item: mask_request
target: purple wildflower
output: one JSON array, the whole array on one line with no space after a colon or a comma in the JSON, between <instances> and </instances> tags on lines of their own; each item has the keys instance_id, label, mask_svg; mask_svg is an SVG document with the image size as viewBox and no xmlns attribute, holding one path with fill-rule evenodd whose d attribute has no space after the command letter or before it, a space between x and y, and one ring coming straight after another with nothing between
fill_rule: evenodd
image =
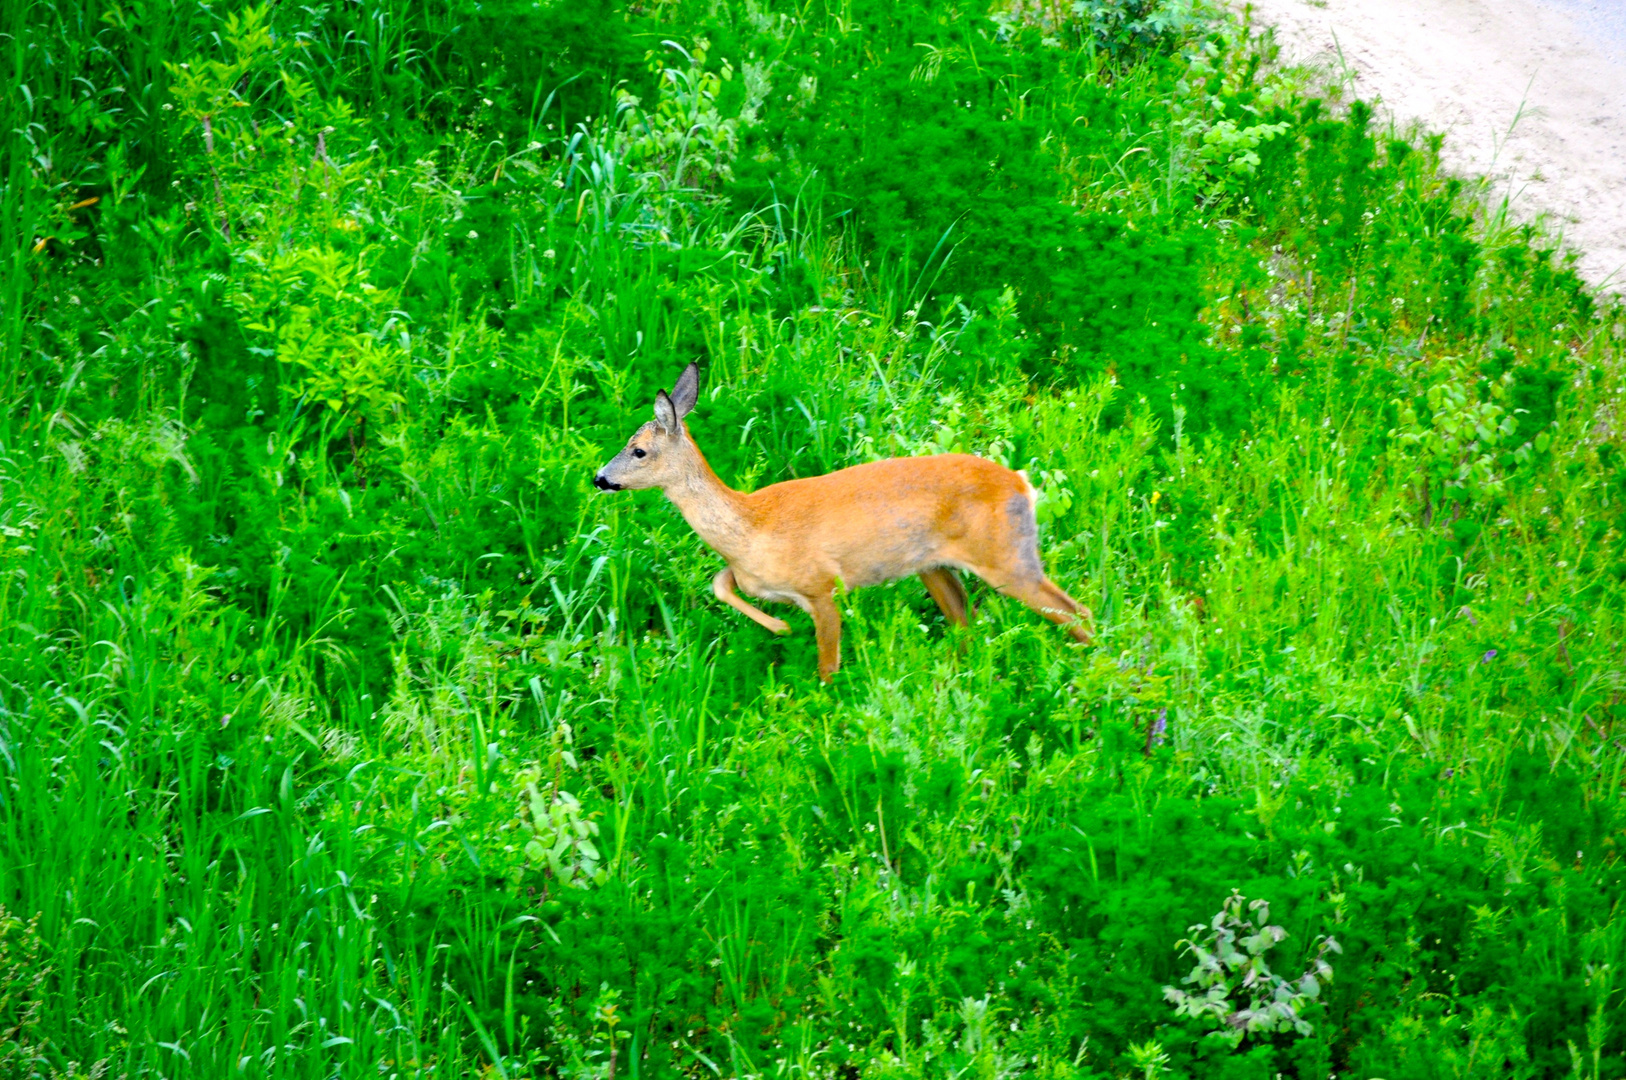
<instances>
[{"instance_id":1,"label":"purple wildflower","mask_svg":"<svg viewBox=\"0 0 1626 1080\"><path fill-rule=\"evenodd\" d=\"M1165 736L1167 729L1167 708L1165 707L1160 709L1158 716L1153 728L1154 744L1161 745L1166 741Z\"/></svg>"},{"instance_id":2,"label":"purple wildflower","mask_svg":"<svg viewBox=\"0 0 1626 1080\"><path fill-rule=\"evenodd\" d=\"M1496 658L1499 651L1493 648L1485 652L1482 657L1482 664L1487 664Z\"/></svg>"}]
</instances>

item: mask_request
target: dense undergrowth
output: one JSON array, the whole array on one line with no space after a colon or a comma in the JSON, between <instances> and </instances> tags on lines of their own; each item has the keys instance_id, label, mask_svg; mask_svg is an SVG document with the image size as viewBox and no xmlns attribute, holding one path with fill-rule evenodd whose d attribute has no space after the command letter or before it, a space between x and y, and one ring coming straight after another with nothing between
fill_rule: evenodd
<instances>
[{"instance_id":1,"label":"dense undergrowth","mask_svg":"<svg viewBox=\"0 0 1626 1080\"><path fill-rule=\"evenodd\" d=\"M7 27L0 332L0 1071L9 1076L1591 1077L1626 1077L1622 646L1626 524L1621 309L1589 293L1543 237L1438 168L1437 143L1378 129L1367 106L1271 62L1269 41L1225 19L1141 0L1003 4L395 3L238 7L56 1ZM1098 613L1093 649L974 585L983 617L951 633L914 580L848 596L847 668L821 687L808 621L776 640L709 598L716 561L658 495L595 496L589 481L687 361L707 372L692 427L722 477L743 488L886 456L967 449L1028 469L1041 491L1042 545L1053 576Z\"/></svg>"}]
</instances>

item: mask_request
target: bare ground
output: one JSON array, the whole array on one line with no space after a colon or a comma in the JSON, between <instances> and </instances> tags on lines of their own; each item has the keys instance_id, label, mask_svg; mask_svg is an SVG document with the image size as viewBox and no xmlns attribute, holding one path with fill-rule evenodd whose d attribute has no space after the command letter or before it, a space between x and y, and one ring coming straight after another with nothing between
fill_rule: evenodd
<instances>
[{"instance_id":1,"label":"bare ground","mask_svg":"<svg viewBox=\"0 0 1626 1080\"><path fill-rule=\"evenodd\" d=\"M1404 131L1412 122L1447 136L1442 153L1446 166L1465 176L1487 176L1494 201L1507 200L1514 220L1538 220L1581 256L1576 266L1585 279L1611 293L1626 290L1626 0L1252 0L1254 25L1275 27L1284 62L1316 66L1352 79L1349 94L1378 104L1378 113Z\"/></svg>"}]
</instances>

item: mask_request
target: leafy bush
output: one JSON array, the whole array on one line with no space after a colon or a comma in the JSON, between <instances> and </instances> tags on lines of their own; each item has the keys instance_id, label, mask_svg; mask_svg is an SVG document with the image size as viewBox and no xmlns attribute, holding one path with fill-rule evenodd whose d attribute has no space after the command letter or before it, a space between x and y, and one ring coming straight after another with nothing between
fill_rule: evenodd
<instances>
[{"instance_id":1,"label":"leafy bush","mask_svg":"<svg viewBox=\"0 0 1626 1080\"><path fill-rule=\"evenodd\" d=\"M1209 932L1201 944L1184 939L1180 947L1198 963L1182 982L1195 985L1200 994L1165 986L1164 997L1175 1005L1178 1015L1210 1019L1219 1028L1215 1035L1234 1046L1251 1034L1290 1031L1307 1036L1314 1030L1302 1016L1303 1007L1320 997L1321 983L1332 979L1332 968L1325 958L1327 953L1343 951L1334 939L1324 938L1309 970L1292 981L1271 972L1264 955L1288 936L1284 928L1268 924L1268 902L1257 899L1246 905L1253 924L1242 914L1246 898L1235 891L1210 923L1191 926L1189 933ZM1231 994L1240 994L1234 1003Z\"/></svg>"}]
</instances>

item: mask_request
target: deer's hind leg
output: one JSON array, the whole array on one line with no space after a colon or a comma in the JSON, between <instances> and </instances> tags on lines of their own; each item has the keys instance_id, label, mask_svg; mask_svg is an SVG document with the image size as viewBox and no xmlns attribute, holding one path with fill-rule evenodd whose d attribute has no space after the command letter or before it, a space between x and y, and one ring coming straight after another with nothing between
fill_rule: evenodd
<instances>
[{"instance_id":1,"label":"deer's hind leg","mask_svg":"<svg viewBox=\"0 0 1626 1080\"><path fill-rule=\"evenodd\" d=\"M968 606L968 598L963 584L954 570L945 568L936 568L920 572L919 576L930 594L950 623L962 627L968 626L972 612Z\"/></svg>"},{"instance_id":2,"label":"deer's hind leg","mask_svg":"<svg viewBox=\"0 0 1626 1080\"><path fill-rule=\"evenodd\" d=\"M1086 644L1093 640L1089 629L1094 619L1089 609L1078 603L1045 575L1037 546L1037 526L1031 501L1024 495L1015 495L1006 505L1006 524L1009 529L998 547L983 549L980 562L968 567L998 592L1019 600L1051 621L1065 627L1075 639Z\"/></svg>"},{"instance_id":3,"label":"deer's hind leg","mask_svg":"<svg viewBox=\"0 0 1626 1080\"><path fill-rule=\"evenodd\" d=\"M1088 608L1080 604L1042 573L1035 578L1026 578L998 587L1000 591L1019 600L1049 620L1065 627L1076 640L1088 644L1093 640L1090 628L1094 617Z\"/></svg>"}]
</instances>

